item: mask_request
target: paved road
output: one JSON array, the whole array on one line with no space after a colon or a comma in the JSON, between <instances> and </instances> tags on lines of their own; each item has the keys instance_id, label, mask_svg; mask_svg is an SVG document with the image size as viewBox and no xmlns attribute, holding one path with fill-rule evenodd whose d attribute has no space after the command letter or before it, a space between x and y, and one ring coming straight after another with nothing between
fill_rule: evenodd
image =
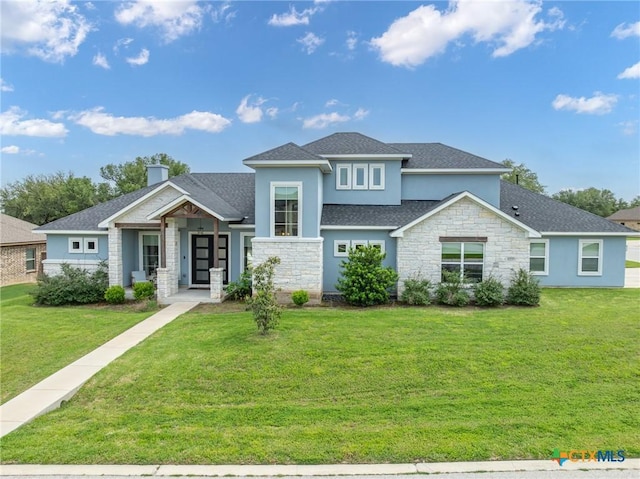
<instances>
[{"instance_id":1,"label":"paved road","mask_svg":"<svg viewBox=\"0 0 640 479\"><path fill-rule=\"evenodd\" d=\"M626 259L629 260L640 262L640 240L627 240L627 244Z\"/></svg>"}]
</instances>

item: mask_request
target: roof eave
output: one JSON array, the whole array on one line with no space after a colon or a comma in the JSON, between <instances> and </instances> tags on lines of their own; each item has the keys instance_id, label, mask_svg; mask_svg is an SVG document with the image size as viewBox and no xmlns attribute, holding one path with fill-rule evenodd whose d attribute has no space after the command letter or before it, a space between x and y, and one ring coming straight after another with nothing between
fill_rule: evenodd
<instances>
[{"instance_id":1,"label":"roof eave","mask_svg":"<svg viewBox=\"0 0 640 479\"><path fill-rule=\"evenodd\" d=\"M570 236L593 237L613 236L616 237L640 237L640 232L596 232L556 232L542 231L541 235L545 237L548 236Z\"/></svg>"},{"instance_id":2,"label":"roof eave","mask_svg":"<svg viewBox=\"0 0 640 479\"><path fill-rule=\"evenodd\" d=\"M327 159L338 160L342 159L346 160L361 159L388 160L400 160L409 159L413 156L409 154L318 154Z\"/></svg>"},{"instance_id":3,"label":"roof eave","mask_svg":"<svg viewBox=\"0 0 640 479\"><path fill-rule=\"evenodd\" d=\"M277 168L300 167L319 167L323 172L327 173L332 171L332 168L328 160L323 161L319 160L301 160L297 161L279 160L243 160L243 165L253 168L275 167Z\"/></svg>"},{"instance_id":4,"label":"roof eave","mask_svg":"<svg viewBox=\"0 0 640 479\"><path fill-rule=\"evenodd\" d=\"M401 174L478 174L502 174L509 173L512 169L504 168L401 168Z\"/></svg>"}]
</instances>

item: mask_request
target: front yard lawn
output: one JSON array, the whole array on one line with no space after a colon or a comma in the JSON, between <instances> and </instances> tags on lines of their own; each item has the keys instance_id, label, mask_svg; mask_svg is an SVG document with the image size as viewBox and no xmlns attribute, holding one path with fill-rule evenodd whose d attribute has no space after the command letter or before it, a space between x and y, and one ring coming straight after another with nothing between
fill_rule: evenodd
<instances>
[{"instance_id":1,"label":"front yard lawn","mask_svg":"<svg viewBox=\"0 0 640 479\"><path fill-rule=\"evenodd\" d=\"M95 376L67 405L2 438L3 463L102 464L347 463L524 459L550 459L553 449L625 450L625 457L640 456L640 392L638 290L544 289L540 308L463 309L390 307L370 309L340 308L287 309L277 330L266 337L259 336L249 312L217 312L217 307L203 306L178 318Z\"/></svg>"},{"instance_id":2,"label":"front yard lawn","mask_svg":"<svg viewBox=\"0 0 640 479\"><path fill-rule=\"evenodd\" d=\"M32 307L33 299L29 293L36 287L30 283L0 288L0 401L5 402L129 328L152 313L148 312L135 312L125 307L113 308L88 306L76 307Z\"/></svg>"}]
</instances>

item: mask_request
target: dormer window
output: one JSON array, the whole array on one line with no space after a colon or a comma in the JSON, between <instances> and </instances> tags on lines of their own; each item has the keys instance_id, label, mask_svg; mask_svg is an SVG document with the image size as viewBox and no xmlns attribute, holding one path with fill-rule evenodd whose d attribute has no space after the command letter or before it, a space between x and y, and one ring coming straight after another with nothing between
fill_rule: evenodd
<instances>
[{"instance_id":1,"label":"dormer window","mask_svg":"<svg viewBox=\"0 0 640 479\"><path fill-rule=\"evenodd\" d=\"M367 164L368 163L361 163L357 164L340 164L336 166L336 190L385 190L385 167L384 163Z\"/></svg>"}]
</instances>

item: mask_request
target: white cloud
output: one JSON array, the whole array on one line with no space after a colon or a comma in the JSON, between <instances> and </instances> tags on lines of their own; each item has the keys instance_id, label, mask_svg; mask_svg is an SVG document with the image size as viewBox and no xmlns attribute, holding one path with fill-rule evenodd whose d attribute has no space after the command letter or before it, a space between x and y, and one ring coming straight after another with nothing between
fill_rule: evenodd
<instances>
[{"instance_id":1,"label":"white cloud","mask_svg":"<svg viewBox=\"0 0 640 479\"><path fill-rule=\"evenodd\" d=\"M28 55L37 57L45 61L56 63L62 63L68 57L76 55L80 46L84 41L91 29L91 25L84 16L78 13L78 8L67 0L53 0L51 1L3 1L0 28L0 41L2 53L24 52Z\"/></svg>"},{"instance_id":2,"label":"white cloud","mask_svg":"<svg viewBox=\"0 0 640 479\"><path fill-rule=\"evenodd\" d=\"M70 115L69 119L80 125L88 128L93 132L100 135L113 136L120 134L148 137L159 135L181 135L187 130L195 130L213 133L219 133L231 124L231 120L227 119L220 115L209 112L196 111L170 119L157 119L153 117L117 117L105 112L102 106Z\"/></svg>"},{"instance_id":3,"label":"white cloud","mask_svg":"<svg viewBox=\"0 0 640 479\"><path fill-rule=\"evenodd\" d=\"M297 39L297 42L303 45L303 49L306 50L307 54L311 54L320 46L325 42L325 39L321 38L317 36L311 32L309 32L303 37Z\"/></svg>"},{"instance_id":4,"label":"white cloud","mask_svg":"<svg viewBox=\"0 0 640 479\"><path fill-rule=\"evenodd\" d=\"M348 50L352 51L356 48L358 41L356 32L352 31L348 31L347 34L347 38L346 43Z\"/></svg>"},{"instance_id":5,"label":"white cloud","mask_svg":"<svg viewBox=\"0 0 640 479\"><path fill-rule=\"evenodd\" d=\"M224 3L219 6L212 5L211 12L211 16L212 20L216 23L224 22L228 23L235 17L237 12L230 10L231 6L229 3Z\"/></svg>"},{"instance_id":6,"label":"white cloud","mask_svg":"<svg viewBox=\"0 0 640 479\"><path fill-rule=\"evenodd\" d=\"M617 25L613 31L610 36L618 39L624 39L633 36L640 36L640 21L635 23L627 25L628 24L624 23Z\"/></svg>"},{"instance_id":7,"label":"white cloud","mask_svg":"<svg viewBox=\"0 0 640 479\"><path fill-rule=\"evenodd\" d=\"M640 62L637 63L627 68L616 77L619 79L639 79L640 77Z\"/></svg>"},{"instance_id":8,"label":"white cloud","mask_svg":"<svg viewBox=\"0 0 640 479\"><path fill-rule=\"evenodd\" d=\"M638 125L638 121L636 120L629 120L631 121L626 121L618 123L618 126L622 127L622 133L627 136L632 136L636 134Z\"/></svg>"},{"instance_id":9,"label":"white cloud","mask_svg":"<svg viewBox=\"0 0 640 479\"><path fill-rule=\"evenodd\" d=\"M10 145L10 146L1 147L0 152L6 154L16 154L20 153L20 149L18 146L14 145Z\"/></svg>"},{"instance_id":10,"label":"white cloud","mask_svg":"<svg viewBox=\"0 0 640 479\"><path fill-rule=\"evenodd\" d=\"M104 69L110 69L110 66L107 59L102 53L99 53L94 56L93 61L93 65L98 66Z\"/></svg>"},{"instance_id":11,"label":"white cloud","mask_svg":"<svg viewBox=\"0 0 640 479\"><path fill-rule=\"evenodd\" d=\"M363 108L358 108L358 109L354 114L354 118L357 120L361 120L365 118L369 114L369 110L367 110Z\"/></svg>"},{"instance_id":12,"label":"white cloud","mask_svg":"<svg viewBox=\"0 0 640 479\"><path fill-rule=\"evenodd\" d=\"M339 100L335 99L330 99L325 103L325 107L329 107L334 106L340 104Z\"/></svg>"},{"instance_id":13,"label":"white cloud","mask_svg":"<svg viewBox=\"0 0 640 479\"><path fill-rule=\"evenodd\" d=\"M617 102L618 98L616 94L606 94L599 92L595 92L591 98L582 97L578 98L562 94L557 95L552 104L554 110L563 110L574 111L581 114L603 114L610 113Z\"/></svg>"},{"instance_id":14,"label":"white cloud","mask_svg":"<svg viewBox=\"0 0 640 479\"><path fill-rule=\"evenodd\" d=\"M267 101L259 96L252 104L249 104L249 99L251 95L246 95L241 101L239 105L236 110L236 113L241 121L241 122L246 123L256 123L262 121L263 112L261 105Z\"/></svg>"},{"instance_id":15,"label":"white cloud","mask_svg":"<svg viewBox=\"0 0 640 479\"><path fill-rule=\"evenodd\" d=\"M295 8L294 6L291 6L289 11L285 13L272 15L268 22L269 25L279 27L286 27L300 25L308 25L311 17L320 10L316 7L309 8L299 12Z\"/></svg>"},{"instance_id":16,"label":"white cloud","mask_svg":"<svg viewBox=\"0 0 640 479\"><path fill-rule=\"evenodd\" d=\"M317 115L307 118L303 120L303 128L308 129L322 129L334 124L345 122L349 121L351 118L346 115L342 115L336 112L330 113L325 113Z\"/></svg>"},{"instance_id":17,"label":"white cloud","mask_svg":"<svg viewBox=\"0 0 640 479\"><path fill-rule=\"evenodd\" d=\"M15 106L0 114L0 134L11 136L55 137L65 137L68 132L64 124L52 122L44 119L34 119L22 120L28 113Z\"/></svg>"},{"instance_id":18,"label":"white cloud","mask_svg":"<svg viewBox=\"0 0 640 479\"><path fill-rule=\"evenodd\" d=\"M371 45L378 51L382 61L398 66L414 67L423 63L429 58L443 52L449 43L460 40L464 35L471 35L475 43L488 43L494 46L492 57L507 56L520 49L528 46L536 41L536 35L545 30L554 30L563 28L565 23L562 12L556 7L548 10L549 22L535 18L542 12L542 2L538 0L523 0L482 2L471 0L451 1L448 9L442 13L433 5L421 5L406 16L395 20L381 36L371 39Z\"/></svg>"},{"instance_id":19,"label":"white cloud","mask_svg":"<svg viewBox=\"0 0 640 479\"><path fill-rule=\"evenodd\" d=\"M115 14L116 21L124 25L133 24L140 28L151 27L159 28L162 32L163 37L166 42L171 42L200 28L202 24L202 18L208 8L199 6L195 0L174 1L136 0L119 7Z\"/></svg>"},{"instance_id":20,"label":"white cloud","mask_svg":"<svg viewBox=\"0 0 640 479\"><path fill-rule=\"evenodd\" d=\"M149 60L149 50L145 49L142 49L140 53L137 57L127 57L126 59L127 63L128 63L133 66L140 66L146 64Z\"/></svg>"},{"instance_id":21,"label":"white cloud","mask_svg":"<svg viewBox=\"0 0 640 479\"><path fill-rule=\"evenodd\" d=\"M128 47L134 40L131 38L124 38L117 40L117 41L113 48L114 54L118 54L121 47L128 48Z\"/></svg>"},{"instance_id":22,"label":"white cloud","mask_svg":"<svg viewBox=\"0 0 640 479\"><path fill-rule=\"evenodd\" d=\"M279 112L279 109L276 107L271 107L266 110L266 114L272 119L276 118Z\"/></svg>"},{"instance_id":23,"label":"white cloud","mask_svg":"<svg viewBox=\"0 0 640 479\"><path fill-rule=\"evenodd\" d=\"M14 86L4 81L4 79L0 78L0 91L6 92L10 92L14 91Z\"/></svg>"}]
</instances>

